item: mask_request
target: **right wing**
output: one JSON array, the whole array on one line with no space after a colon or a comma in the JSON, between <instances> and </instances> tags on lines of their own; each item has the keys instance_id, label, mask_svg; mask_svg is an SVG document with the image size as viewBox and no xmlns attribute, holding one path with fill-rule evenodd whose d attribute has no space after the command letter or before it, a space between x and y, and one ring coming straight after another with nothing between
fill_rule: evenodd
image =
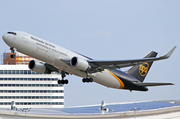
<instances>
[{"instance_id":1,"label":"right wing","mask_svg":"<svg viewBox=\"0 0 180 119\"><path fill-rule=\"evenodd\" d=\"M109 69L122 68L132 66L141 64L145 62L156 61L166 59L170 57L174 51L176 47L175 45L166 55L159 57L154 57L146 58L138 59L126 60L110 61L94 60L88 60L88 62L91 67L90 72L93 73L97 72L102 71L105 69Z\"/></svg>"}]
</instances>

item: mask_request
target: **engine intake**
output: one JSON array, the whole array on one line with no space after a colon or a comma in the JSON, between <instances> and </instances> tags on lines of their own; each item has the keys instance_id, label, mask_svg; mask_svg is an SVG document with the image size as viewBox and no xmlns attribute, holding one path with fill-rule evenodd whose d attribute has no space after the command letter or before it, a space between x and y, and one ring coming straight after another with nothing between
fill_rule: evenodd
<instances>
[{"instance_id":1,"label":"engine intake","mask_svg":"<svg viewBox=\"0 0 180 119\"><path fill-rule=\"evenodd\" d=\"M31 60L28 65L29 69L31 69L33 71L41 74L44 73L50 74L51 72L51 71L47 69L47 68L44 64L40 62L35 60Z\"/></svg>"},{"instance_id":2,"label":"engine intake","mask_svg":"<svg viewBox=\"0 0 180 119\"><path fill-rule=\"evenodd\" d=\"M89 68L90 68L89 63L85 60L77 57L73 57L70 62L70 65L80 70L85 71Z\"/></svg>"}]
</instances>

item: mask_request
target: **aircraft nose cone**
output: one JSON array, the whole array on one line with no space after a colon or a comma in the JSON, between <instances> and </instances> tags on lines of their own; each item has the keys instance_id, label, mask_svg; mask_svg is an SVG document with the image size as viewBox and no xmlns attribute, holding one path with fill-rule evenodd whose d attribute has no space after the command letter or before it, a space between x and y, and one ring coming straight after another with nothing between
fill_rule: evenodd
<instances>
[{"instance_id":1,"label":"aircraft nose cone","mask_svg":"<svg viewBox=\"0 0 180 119\"><path fill-rule=\"evenodd\" d=\"M3 41L8 45L10 45L12 40L10 39L12 39L11 36L7 35L9 34L4 34L2 37Z\"/></svg>"},{"instance_id":2,"label":"aircraft nose cone","mask_svg":"<svg viewBox=\"0 0 180 119\"><path fill-rule=\"evenodd\" d=\"M5 40L5 36L6 38L5 33L2 37L3 40Z\"/></svg>"},{"instance_id":3,"label":"aircraft nose cone","mask_svg":"<svg viewBox=\"0 0 180 119\"><path fill-rule=\"evenodd\" d=\"M2 38L4 41L5 43L7 39L7 34L4 34L2 37Z\"/></svg>"}]
</instances>

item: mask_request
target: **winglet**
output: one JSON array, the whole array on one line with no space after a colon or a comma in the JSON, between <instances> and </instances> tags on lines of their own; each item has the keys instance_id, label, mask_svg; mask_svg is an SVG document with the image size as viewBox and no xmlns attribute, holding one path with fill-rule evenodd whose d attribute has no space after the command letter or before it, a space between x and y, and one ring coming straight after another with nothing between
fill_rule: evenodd
<instances>
[{"instance_id":1,"label":"winglet","mask_svg":"<svg viewBox=\"0 0 180 119\"><path fill-rule=\"evenodd\" d=\"M162 56L163 59L166 59L170 57L176 48L178 46L174 46L166 55Z\"/></svg>"}]
</instances>

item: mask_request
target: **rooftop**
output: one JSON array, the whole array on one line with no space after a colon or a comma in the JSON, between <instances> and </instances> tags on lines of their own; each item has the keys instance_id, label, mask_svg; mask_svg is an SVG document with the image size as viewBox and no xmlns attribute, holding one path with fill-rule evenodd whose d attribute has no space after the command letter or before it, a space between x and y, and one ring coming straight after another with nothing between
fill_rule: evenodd
<instances>
[{"instance_id":1,"label":"rooftop","mask_svg":"<svg viewBox=\"0 0 180 119\"><path fill-rule=\"evenodd\" d=\"M74 118L75 117L101 117L105 116L104 117L108 116L113 117L118 115L118 116L122 115L120 116L131 114L131 117L134 113L134 110L132 109L137 109L136 111L141 114L145 113L152 114L149 112L156 112L160 111L173 112L172 110L176 109L176 111L180 111L180 101L170 100L166 100L168 101L151 101L137 102L119 103L110 104L106 104L106 107L109 108L109 111L101 111L101 106L100 104L96 105L84 106L76 107L58 108L51 108L47 109L37 108L33 108L28 112L28 116L35 117L39 117L44 118L49 117L53 118L62 117L70 118L70 117ZM1 108L0 109L0 115L3 114L5 114L12 115L16 113L16 115L24 115L24 112L20 111L13 111L9 109Z\"/></svg>"}]
</instances>

